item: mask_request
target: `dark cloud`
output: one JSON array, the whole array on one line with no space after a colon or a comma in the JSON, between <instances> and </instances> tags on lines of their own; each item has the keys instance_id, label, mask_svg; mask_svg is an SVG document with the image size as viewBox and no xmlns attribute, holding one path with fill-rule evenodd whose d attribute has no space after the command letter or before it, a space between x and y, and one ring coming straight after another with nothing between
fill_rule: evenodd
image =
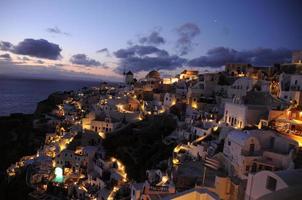
<instances>
[{"instance_id":1,"label":"dark cloud","mask_svg":"<svg viewBox=\"0 0 302 200\"><path fill-rule=\"evenodd\" d=\"M77 55L73 55L70 59L70 62L74 64L86 66L101 66L101 63L99 61L89 58L84 54L75 54Z\"/></svg>"},{"instance_id":2,"label":"dark cloud","mask_svg":"<svg viewBox=\"0 0 302 200\"><path fill-rule=\"evenodd\" d=\"M110 67L105 64L102 65L103 69L109 69Z\"/></svg>"},{"instance_id":3,"label":"dark cloud","mask_svg":"<svg viewBox=\"0 0 302 200\"><path fill-rule=\"evenodd\" d=\"M154 31L152 32L147 36L141 37L140 36L139 41L141 44L156 45L164 44L165 43L165 39L161 36L160 35L158 31Z\"/></svg>"},{"instance_id":4,"label":"dark cloud","mask_svg":"<svg viewBox=\"0 0 302 200\"><path fill-rule=\"evenodd\" d=\"M168 54L168 52L166 51L153 46L144 46L136 45L125 49L121 49L115 52L114 51L114 55L118 58L127 58L137 56L143 56L153 54L157 56L167 56Z\"/></svg>"},{"instance_id":5,"label":"dark cloud","mask_svg":"<svg viewBox=\"0 0 302 200\"><path fill-rule=\"evenodd\" d=\"M61 54L60 53L62 49L57 44L51 43L46 40L42 39L37 40L33 39L25 39L17 45L12 45L11 43L2 41L0 44L0 49L4 51L8 51L17 54L26 55L34 57L50 59L55 60L61 58Z\"/></svg>"},{"instance_id":6,"label":"dark cloud","mask_svg":"<svg viewBox=\"0 0 302 200\"><path fill-rule=\"evenodd\" d=\"M118 66L115 71L119 72L119 73L123 72L124 68L125 68L134 72L149 71L153 69L158 69L156 70L163 69L172 70L182 66L186 60L175 55L170 55L167 51L157 48L153 46L142 46L136 45L125 49L121 49L115 52L116 58L120 58L120 62Z\"/></svg>"},{"instance_id":7,"label":"dark cloud","mask_svg":"<svg viewBox=\"0 0 302 200\"><path fill-rule=\"evenodd\" d=\"M44 64L44 61L40 60L37 60L36 63L39 64Z\"/></svg>"},{"instance_id":8,"label":"dark cloud","mask_svg":"<svg viewBox=\"0 0 302 200\"><path fill-rule=\"evenodd\" d=\"M131 40L128 40L127 43L127 45L131 46L135 43Z\"/></svg>"},{"instance_id":9,"label":"dark cloud","mask_svg":"<svg viewBox=\"0 0 302 200\"><path fill-rule=\"evenodd\" d=\"M19 61L21 61L21 63L26 63L26 62L31 60L31 59L25 56L20 57L22 56L18 56L17 59Z\"/></svg>"},{"instance_id":10,"label":"dark cloud","mask_svg":"<svg viewBox=\"0 0 302 200\"><path fill-rule=\"evenodd\" d=\"M11 60L11 58L10 54L6 53L1 55L0 54L0 59L9 60Z\"/></svg>"},{"instance_id":11,"label":"dark cloud","mask_svg":"<svg viewBox=\"0 0 302 200\"><path fill-rule=\"evenodd\" d=\"M265 48L259 48L248 50L238 51L234 49L230 48L222 47L215 47L217 48L210 49L205 56L201 56L197 58L190 60L188 63L189 66L197 66L202 67L206 66L213 67L220 67L228 63L248 63L260 66L266 66L271 65L275 63L280 63L289 62L291 58L292 51L284 48L275 49Z\"/></svg>"},{"instance_id":12,"label":"dark cloud","mask_svg":"<svg viewBox=\"0 0 302 200\"><path fill-rule=\"evenodd\" d=\"M47 28L46 31L53 34L59 34L63 35L70 36L70 34L66 32L64 32L61 30L56 26L52 28Z\"/></svg>"},{"instance_id":13,"label":"dark cloud","mask_svg":"<svg viewBox=\"0 0 302 200\"><path fill-rule=\"evenodd\" d=\"M27 57L22 57L21 59L24 61L29 61L31 60Z\"/></svg>"},{"instance_id":14,"label":"dark cloud","mask_svg":"<svg viewBox=\"0 0 302 200\"><path fill-rule=\"evenodd\" d=\"M185 55L189 53L193 48L194 45L193 40L193 39L201 33L200 29L196 24L192 23L186 23L176 29L177 32L179 37L176 44L176 47L180 54L181 55Z\"/></svg>"},{"instance_id":15,"label":"dark cloud","mask_svg":"<svg viewBox=\"0 0 302 200\"><path fill-rule=\"evenodd\" d=\"M53 65L57 67L62 67L66 65L58 63L57 63Z\"/></svg>"},{"instance_id":16,"label":"dark cloud","mask_svg":"<svg viewBox=\"0 0 302 200\"><path fill-rule=\"evenodd\" d=\"M97 53L101 53L105 52L108 53L110 51L106 48L104 48L96 51Z\"/></svg>"},{"instance_id":17,"label":"dark cloud","mask_svg":"<svg viewBox=\"0 0 302 200\"><path fill-rule=\"evenodd\" d=\"M133 57L122 60L121 64L117 69L117 71L122 72L124 68L124 67L128 70L135 72L145 71L149 71L154 69L158 70L162 69L169 70L173 70L177 68L182 66L185 62L185 59L179 57L174 55L174 56L155 57L151 57L147 56L142 58L138 57Z\"/></svg>"},{"instance_id":18,"label":"dark cloud","mask_svg":"<svg viewBox=\"0 0 302 200\"><path fill-rule=\"evenodd\" d=\"M7 51L11 51L13 48L13 44L9 43L11 42L0 41L0 50Z\"/></svg>"},{"instance_id":19,"label":"dark cloud","mask_svg":"<svg viewBox=\"0 0 302 200\"><path fill-rule=\"evenodd\" d=\"M96 53L104 53L107 55L105 56L110 56L110 52L109 52L108 48L102 48L104 49L97 50Z\"/></svg>"}]
</instances>

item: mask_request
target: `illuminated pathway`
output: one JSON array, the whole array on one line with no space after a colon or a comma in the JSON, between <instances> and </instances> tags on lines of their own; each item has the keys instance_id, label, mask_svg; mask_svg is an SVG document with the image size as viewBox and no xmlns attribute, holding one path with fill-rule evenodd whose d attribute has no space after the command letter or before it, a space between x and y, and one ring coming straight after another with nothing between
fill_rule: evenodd
<instances>
[{"instance_id":1,"label":"illuminated pathway","mask_svg":"<svg viewBox=\"0 0 302 200\"><path fill-rule=\"evenodd\" d=\"M120 161L113 157L111 159L112 162L117 162L118 168L118 170L120 174L123 178L123 184L127 182L127 173L125 171L125 167ZM112 190L107 199L108 200L113 200L115 196L117 191L119 190L121 185L116 185L118 186L114 186L113 190Z\"/></svg>"}]
</instances>

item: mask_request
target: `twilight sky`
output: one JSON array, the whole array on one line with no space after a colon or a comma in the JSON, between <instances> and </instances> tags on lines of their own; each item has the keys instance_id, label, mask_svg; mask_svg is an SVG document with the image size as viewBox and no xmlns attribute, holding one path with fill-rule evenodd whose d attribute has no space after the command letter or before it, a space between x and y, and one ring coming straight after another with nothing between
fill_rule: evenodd
<instances>
[{"instance_id":1,"label":"twilight sky","mask_svg":"<svg viewBox=\"0 0 302 200\"><path fill-rule=\"evenodd\" d=\"M6 0L0 0L0 74L19 76L46 78L63 78L121 80L120 72L132 70L139 78L148 71L154 69L160 70L164 75L173 75L185 68L192 68L200 70L218 70L227 62L247 62L261 66L265 66L278 62L287 62L291 57L291 51L302 49L302 1L296 0L154 0L101 0L97 1L63 0L40 1L28 0L24 1Z\"/></svg>"}]
</instances>

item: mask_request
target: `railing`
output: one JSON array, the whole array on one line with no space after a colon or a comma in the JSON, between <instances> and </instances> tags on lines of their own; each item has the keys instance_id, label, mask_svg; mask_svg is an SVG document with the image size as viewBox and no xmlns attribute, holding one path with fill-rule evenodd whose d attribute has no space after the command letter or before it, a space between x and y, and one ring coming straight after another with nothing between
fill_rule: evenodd
<instances>
[{"instance_id":1,"label":"railing","mask_svg":"<svg viewBox=\"0 0 302 200\"><path fill-rule=\"evenodd\" d=\"M151 191L166 192L168 192L169 188L169 186L154 186L156 185L152 186L150 184L149 189Z\"/></svg>"}]
</instances>

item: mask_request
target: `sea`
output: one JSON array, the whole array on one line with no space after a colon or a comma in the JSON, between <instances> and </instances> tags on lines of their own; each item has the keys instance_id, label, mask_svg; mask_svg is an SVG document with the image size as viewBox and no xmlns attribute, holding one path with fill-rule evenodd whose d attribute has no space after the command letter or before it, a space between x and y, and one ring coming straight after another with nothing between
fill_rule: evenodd
<instances>
[{"instance_id":1,"label":"sea","mask_svg":"<svg viewBox=\"0 0 302 200\"><path fill-rule=\"evenodd\" d=\"M31 79L16 78L8 77L0 77L0 116L7 116L13 113L21 113L30 114L34 112L37 106L37 103L45 99L52 93L58 91L64 91L77 90L86 87L98 86L101 83L96 81L60 80Z\"/></svg>"}]
</instances>

